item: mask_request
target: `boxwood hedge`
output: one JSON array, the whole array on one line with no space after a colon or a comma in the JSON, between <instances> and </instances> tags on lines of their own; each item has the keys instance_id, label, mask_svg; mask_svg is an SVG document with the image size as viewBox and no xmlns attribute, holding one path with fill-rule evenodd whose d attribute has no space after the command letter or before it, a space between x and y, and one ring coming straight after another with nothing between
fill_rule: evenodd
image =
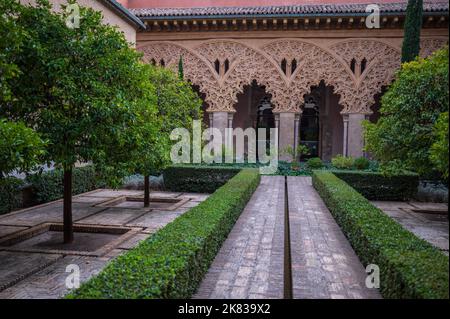
<instances>
[{"instance_id":1,"label":"boxwood hedge","mask_svg":"<svg viewBox=\"0 0 450 319\"><path fill-rule=\"evenodd\" d=\"M211 193L226 183L231 178L237 174L241 169L241 168L221 166L178 165L166 168L163 173L164 183L166 190L184 192L196 192Z\"/></svg>"},{"instance_id":2,"label":"boxwood hedge","mask_svg":"<svg viewBox=\"0 0 450 319\"><path fill-rule=\"evenodd\" d=\"M4 178L0 178L0 215L7 213L22 206L22 190L21 190L24 185L23 181L17 178L13 177L6 177Z\"/></svg>"},{"instance_id":3,"label":"boxwood hedge","mask_svg":"<svg viewBox=\"0 0 450 319\"><path fill-rule=\"evenodd\" d=\"M333 170L333 173L338 177L343 180L369 200L407 200L415 197L417 193L419 182L419 175L411 172L406 172L387 177L383 175L379 172L365 171L337 170Z\"/></svg>"},{"instance_id":4,"label":"boxwood hedge","mask_svg":"<svg viewBox=\"0 0 450 319\"><path fill-rule=\"evenodd\" d=\"M380 267L380 288L382 295L386 298L449 298L449 258L430 244L414 235L373 205L353 188L330 172L320 171L313 171L313 184L328 207L339 225L349 240L355 251L364 265L375 264Z\"/></svg>"},{"instance_id":5,"label":"boxwood hedge","mask_svg":"<svg viewBox=\"0 0 450 319\"><path fill-rule=\"evenodd\" d=\"M109 263L101 273L85 283L78 289L69 294L66 298L189 298L195 291L232 227L261 180L257 169L244 169L211 195L208 199L173 221L133 249Z\"/></svg>"},{"instance_id":6,"label":"boxwood hedge","mask_svg":"<svg viewBox=\"0 0 450 319\"><path fill-rule=\"evenodd\" d=\"M32 185L32 195L36 204L44 203L62 198L63 196L63 171L60 169L55 169L53 170L44 172L39 174L35 174L28 176L26 180ZM93 165L89 165L81 167L77 167L73 169L72 186L72 193L75 195L94 190L95 189L104 187L105 183L100 179Z\"/></svg>"}]
</instances>

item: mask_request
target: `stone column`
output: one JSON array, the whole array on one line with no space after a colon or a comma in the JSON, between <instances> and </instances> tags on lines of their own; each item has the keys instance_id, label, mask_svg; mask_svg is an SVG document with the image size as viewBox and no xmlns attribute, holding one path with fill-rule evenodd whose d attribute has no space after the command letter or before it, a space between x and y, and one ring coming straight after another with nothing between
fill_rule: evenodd
<instances>
[{"instance_id":1,"label":"stone column","mask_svg":"<svg viewBox=\"0 0 450 319\"><path fill-rule=\"evenodd\" d=\"M222 135L222 141L224 141L225 133L225 128L227 128L229 124L228 112L212 112L212 127L215 128L219 129Z\"/></svg>"},{"instance_id":2,"label":"stone column","mask_svg":"<svg viewBox=\"0 0 450 319\"><path fill-rule=\"evenodd\" d=\"M300 135L299 137L300 128L301 114L299 113L300 114L295 114L294 134L294 148L296 152L298 147L298 146L300 142Z\"/></svg>"},{"instance_id":3,"label":"stone column","mask_svg":"<svg viewBox=\"0 0 450 319\"><path fill-rule=\"evenodd\" d=\"M295 140L295 135L296 113L288 112L280 112L279 115L279 122L278 126L279 130L279 151L280 157L279 155L280 160L292 161L292 156L283 153L283 151L286 147L291 146L294 150L295 146L294 144Z\"/></svg>"},{"instance_id":4,"label":"stone column","mask_svg":"<svg viewBox=\"0 0 450 319\"><path fill-rule=\"evenodd\" d=\"M348 142L347 147L348 156L356 157L360 157L364 155L363 149L364 145L363 134L363 129L361 123L365 118L367 116L364 114L355 113L351 114L348 114L348 127L347 138Z\"/></svg>"},{"instance_id":5,"label":"stone column","mask_svg":"<svg viewBox=\"0 0 450 319\"><path fill-rule=\"evenodd\" d=\"M344 132L343 133L343 155L346 156L348 155L348 122L349 118L348 114L342 114L343 120L343 128Z\"/></svg>"}]
</instances>

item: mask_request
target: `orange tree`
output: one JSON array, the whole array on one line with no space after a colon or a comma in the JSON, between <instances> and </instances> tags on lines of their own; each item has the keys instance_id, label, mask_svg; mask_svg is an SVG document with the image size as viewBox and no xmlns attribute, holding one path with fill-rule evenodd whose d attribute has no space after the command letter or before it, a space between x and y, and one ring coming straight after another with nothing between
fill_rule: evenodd
<instances>
[{"instance_id":1,"label":"orange tree","mask_svg":"<svg viewBox=\"0 0 450 319\"><path fill-rule=\"evenodd\" d=\"M144 66L140 60L141 55L129 46L122 33L113 27L102 24L102 14L86 8L80 8L81 20L78 28L69 28L65 23L68 17L65 13L54 13L47 0L38 0L36 7L22 6L12 13L17 22L26 32L26 39L20 43L20 54L15 54L13 62L21 76L9 79L10 92L15 98L7 103L0 111L0 115L12 120L21 120L34 129L48 142L45 159L64 169L64 242L69 243L73 240L72 205L72 170L76 162L92 162L108 181L114 184L136 167L135 156L143 144L143 137L159 129L153 126L158 124L154 100L154 88L150 80L149 68Z\"/></svg>"}]
</instances>

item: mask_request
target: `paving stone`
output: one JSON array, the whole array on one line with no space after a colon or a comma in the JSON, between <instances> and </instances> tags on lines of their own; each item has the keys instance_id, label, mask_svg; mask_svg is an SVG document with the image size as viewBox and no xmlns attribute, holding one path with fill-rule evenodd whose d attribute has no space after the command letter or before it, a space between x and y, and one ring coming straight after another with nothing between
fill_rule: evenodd
<instances>
[{"instance_id":1,"label":"paving stone","mask_svg":"<svg viewBox=\"0 0 450 319\"><path fill-rule=\"evenodd\" d=\"M448 210L448 205L444 203L400 202L390 201L372 201L373 204L379 208L405 228L413 233L417 236L427 241L448 255L449 247L449 224L447 214L423 213L414 212L413 209L430 210L428 211L441 210Z\"/></svg>"},{"instance_id":2,"label":"paving stone","mask_svg":"<svg viewBox=\"0 0 450 319\"><path fill-rule=\"evenodd\" d=\"M83 194L83 196L102 197L112 198L124 196L143 196L144 192L143 191L135 190L119 190L103 189L105 190L100 190L95 192L91 192L86 194Z\"/></svg>"},{"instance_id":3,"label":"paving stone","mask_svg":"<svg viewBox=\"0 0 450 319\"><path fill-rule=\"evenodd\" d=\"M0 217L0 224L3 225L26 226L34 226L45 222L62 223L63 219L63 205L62 201L57 201L46 205L26 210L26 211L9 214ZM72 208L73 220L77 221L91 215L106 209L103 207L91 207L91 204L87 203L73 203Z\"/></svg>"},{"instance_id":4,"label":"paving stone","mask_svg":"<svg viewBox=\"0 0 450 319\"><path fill-rule=\"evenodd\" d=\"M108 260L104 258L98 258L82 256L66 256L40 271L26 278L15 285L0 292L0 299L8 298L9 299L50 299L61 298L71 290L66 287L66 279L72 272L66 272L67 265L77 265L80 270L80 282L86 281L99 272L105 265Z\"/></svg>"},{"instance_id":5,"label":"paving stone","mask_svg":"<svg viewBox=\"0 0 450 319\"><path fill-rule=\"evenodd\" d=\"M288 177L289 214L291 249L293 292L293 297L301 299L308 298L314 298L318 299L327 298L337 299L358 297L367 299L374 298L382 298L376 289L369 289L365 287L365 280L366 276L365 269L354 252L351 246L320 197L312 186L310 177Z\"/></svg>"},{"instance_id":6,"label":"paving stone","mask_svg":"<svg viewBox=\"0 0 450 319\"><path fill-rule=\"evenodd\" d=\"M149 234L144 233L139 233L131 238L119 244L117 248L122 249L130 249L138 245L139 243L140 242L146 239L151 235Z\"/></svg>"},{"instance_id":7,"label":"paving stone","mask_svg":"<svg viewBox=\"0 0 450 319\"><path fill-rule=\"evenodd\" d=\"M16 233L16 232L24 230L28 228L29 227L11 226L0 226L0 238L1 238L8 235Z\"/></svg>"},{"instance_id":8,"label":"paving stone","mask_svg":"<svg viewBox=\"0 0 450 319\"><path fill-rule=\"evenodd\" d=\"M0 291L9 286L19 281L29 275L42 269L62 257L62 255L52 254L26 253L23 253L0 251Z\"/></svg>"},{"instance_id":9,"label":"paving stone","mask_svg":"<svg viewBox=\"0 0 450 319\"><path fill-rule=\"evenodd\" d=\"M131 221L139 217L148 212L149 209L133 209L119 208L115 207L113 208L109 208L101 212L83 219L82 219L77 222L84 224L109 225L123 225L130 221Z\"/></svg>"},{"instance_id":10,"label":"paving stone","mask_svg":"<svg viewBox=\"0 0 450 319\"><path fill-rule=\"evenodd\" d=\"M208 271L193 298L219 298L223 299L234 298L242 299L251 298L283 298L283 278L284 248L283 244L284 236L283 228L284 222L284 178L280 176L262 176L260 184L234 226Z\"/></svg>"}]
</instances>

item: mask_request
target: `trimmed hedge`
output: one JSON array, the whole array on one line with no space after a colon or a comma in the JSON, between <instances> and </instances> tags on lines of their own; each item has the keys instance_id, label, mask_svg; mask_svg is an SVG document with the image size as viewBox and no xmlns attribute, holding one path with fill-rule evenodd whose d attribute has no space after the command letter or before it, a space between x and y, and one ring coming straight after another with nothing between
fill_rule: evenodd
<instances>
[{"instance_id":1,"label":"trimmed hedge","mask_svg":"<svg viewBox=\"0 0 450 319\"><path fill-rule=\"evenodd\" d=\"M312 176L314 186L349 240L355 251L364 265L375 264L380 267L380 286L382 295L386 298L449 298L449 258L436 248L407 230L373 205L365 198L345 182L330 172L320 171L314 171Z\"/></svg>"},{"instance_id":2,"label":"trimmed hedge","mask_svg":"<svg viewBox=\"0 0 450 319\"><path fill-rule=\"evenodd\" d=\"M206 200L173 221L133 249L114 260L97 276L85 283L78 289L65 297L70 298L188 298L194 293L231 229L259 183L260 177L257 169L244 169L220 188Z\"/></svg>"},{"instance_id":3,"label":"trimmed hedge","mask_svg":"<svg viewBox=\"0 0 450 319\"><path fill-rule=\"evenodd\" d=\"M419 175L411 172L407 172L387 177L378 172L366 171L335 170L331 171L338 177L343 180L369 200L407 200L415 197L417 193L419 182Z\"/></svg>"},{"instance_id":4,"label":"trimmed hedge","mask_svg":"<svg viewBox=\"0 0 450 319\"><path fill-rule=\"evenodd\" d=\"M181 165L169 167L163 171L164 185L167 190L181 192L190 192L211 193L223 185L241 170L241 168L220 166Z\"/></svg>"},{"instance_id":5,"label":"trimmed hedge","mask_svg":"<svg viewBox=\"0 0 450 319\"><path fill-rule=\"evenodd\" d=\"M22 187L24 186L24 182L18 178L12 177L8 177L4 178L0 178L0 215L7 213L22 206Z\"/></svg>"},{"instance_id":6,"label":"trimmed hedge","mask_svg":"<svg viewBox=\"0 0 450 319\"><path fill-rule=\"evenodd\" d=\"M35 174L28 176L26 180L32 185L33 198L34 198L37 204L44 203L62 198L63 196L63 178L64 174L61 169L56 169L44 172L39 174ZM73 168L72 187L72 194L75 195L94 190L95 189L104 187L105 183L99 179L98 175L93 165L86 166Z\"/></svg>"}]
</instances>

